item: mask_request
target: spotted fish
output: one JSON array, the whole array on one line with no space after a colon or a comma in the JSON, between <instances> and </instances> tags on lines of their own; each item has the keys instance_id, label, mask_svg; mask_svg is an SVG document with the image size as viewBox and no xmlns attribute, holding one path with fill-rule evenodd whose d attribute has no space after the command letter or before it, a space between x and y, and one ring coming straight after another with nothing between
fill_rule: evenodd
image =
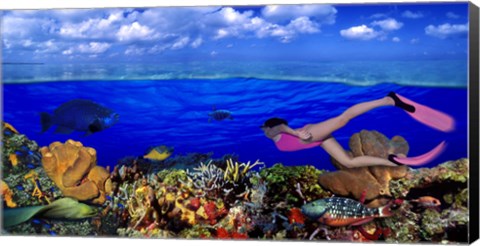
<instances>
[{"instance_id":1,"label":"spotted fish","mask_svg":"<svg viewBox=\"0 0 480 246\"><path fill-rule=\"evenodd\" d=\"M330 198L320 199L306 204L302 206L302 213L308 217L309 219L317 221L323 224L335 227L340 227L350 225L360 225L369 222L375 218L384 217L388 217L392 215L392 213L389 205L377 208L370 208L366 207L361 203L352 199L340 197L334 197Z\"/></svg>"},{"instance_id":2,"label":"spotted fish","mask_svg":"<svg viewBox=\"0 0 480 246\"><path fill-rule=\"evenodd\" d=\"M219 121L221 121L227 119L233 120L233 117L231 112L227 110L219 109L215 109L217 108L213 107L213 111L209 113L209 122L213 119Z\"/></svg>"}]
</instances>

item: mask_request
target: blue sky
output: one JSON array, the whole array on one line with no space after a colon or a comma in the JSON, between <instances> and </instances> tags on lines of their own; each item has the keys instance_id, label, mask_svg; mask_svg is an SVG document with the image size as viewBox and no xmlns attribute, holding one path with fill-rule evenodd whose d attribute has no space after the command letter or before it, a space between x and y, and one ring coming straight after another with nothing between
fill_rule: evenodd
<instances>
[{"instance_id":1,"label":"blue sky","mask_svg":"<svg viewBox=\"0 0 480 246\"><path fill-rule=\"evenodd\" d=\"M32 62L55 63L194 61L250 60L315 61L341 60L422 59L467 59L468 5L464 3L454 3L404 4L285 5L277 6L218 7L182 7L105 9L16 11L4 11L1 30L3 62Z\"/></svg>"}]
</instances>

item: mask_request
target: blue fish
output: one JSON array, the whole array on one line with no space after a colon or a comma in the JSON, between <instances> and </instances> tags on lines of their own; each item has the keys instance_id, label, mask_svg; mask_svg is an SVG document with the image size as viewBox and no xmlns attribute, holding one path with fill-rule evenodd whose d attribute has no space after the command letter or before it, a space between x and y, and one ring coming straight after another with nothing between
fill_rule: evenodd
<instances>
[{"instance_id":1,"label":"blue fish","mask_svg":"<svg viewBox=\"0 0 480 246\"><path fill-rule=\"evenodd\" d=\"M23 155L24 153L20 151L15 151L15 154L18 155Z\"/></svg>"},{"instance_id":2,"label":"blue fish","mask_svg":"<svg viewBox=\"0 0 480 246\"><path fill-rule=\"evenodd\" d=\"M117 123L119 119L119 115L113 111L93 101L81 99L75 99L64 103L54 110L53 115L43 112L41 114L42 133L46 131L53 125L57 125L55 133L69 134L76 130L76 131L85 132L85 135L89 135L93 133L101 131L112 126Z\"/></svg>"},{"instance_id":3,"label":"blue fish","mask_svg":"<svg viewBox=\"0 0 480 246\"><path fill-rule=\"evenodd\" d=\"M106 198L108 200L112 200L111 196L107 195Z\"/></svg>"},{"instance_id":4,"label":"blue fish","mask_svg":"<svg viewBox=\"0 0 480 246\"><path fill-rule=\"evenodd\" d=\"M53 236L57 236L56 232L55 232L51 230L49 230L48 233Z\"/></svg>"},{"instance_id":5,"label":"blue fish","mask_svg":"<svg viewBox=\"0 0 480 246\"><path fill-rule=\"evenodd\" d=\"M45 224L44 222L43 227L48 230L52 228L52 226L50 224L46 223Z\"/></svg>"},{"instance_id":6,"label":"blue fish","mask_svg":"<svg viewBox=\"0 0 480 246\"><path fill-rule=\"evenodd\" d=\"M4 130L4 135L9 136L13 135L13 132L12 132L8 130L6 130L5 132Z\"/></svg>"},{"instance_id":7,"label":"blue fish","mask_svg":"<svg viewBox=\"0 0 480 246\"><path fill-rule=\"evenodd\" d=\"M118 207L123 209L124 207L124 205L120 203L117 204Z\"/></svg>"},{"instance_id":8,"label":"blue fish","mask_svg":"<svg viewBox=\"0 0 480 246\"><path fill-rule=\"evenodd\" d=\"M227 119L233 120L233 117L231 112L227 110L219 109L215 109L217 108L213 107L213 111L209 113L209 122L213 119L219 121L221 121Z\"/></svg>"},{"instance_id":9,"label":"blue fish","mask_svg":"<svg viewBox=\"0 0 480 246\"><path fill-rule=\"evenodd\" d=\"M16 188L18 190L23 191L24 189L25 188L21 185L17 185Z\"/></svg>"},{"instance_id":10,"label":"blue fish","mask_svg":"<svg viewBox=\"0 0 480 246\"><path fill-rule=\"evenodd\" d=\"M28 165L27 163L27 167L30 169L33 169L37 167L33 164L31 163L29 163Z\"/></svg>"},{"instance_id":11,"label":"blue fish","mask_svg":"<svg viewBox=\"0 0 480 246\"><path fill-rule=\"evenodd\" d=\"M33 219L32 222L33 223L39 225L37 224L41 224L41 221L38 219Z\"/></svg>"}]
</instances>

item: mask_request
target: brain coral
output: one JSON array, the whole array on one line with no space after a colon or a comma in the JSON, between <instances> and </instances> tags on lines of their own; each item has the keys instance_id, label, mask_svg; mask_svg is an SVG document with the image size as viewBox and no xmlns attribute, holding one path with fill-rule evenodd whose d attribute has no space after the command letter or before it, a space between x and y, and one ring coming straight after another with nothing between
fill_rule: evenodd
<instances>
[{"instance_id":1,"label":"brain coral","mask_svg":"<svg viewBox=\"0 0 480 246\"><path fill-rule=\"evenodd\" d=\"M105 194L110 192L111 182L109 178L109 173L102 167L96 165L96 153L95 149L88 147L84 147L82 143L71 140L68 140L63 144L59 142L54 142L47 147L43 147L39 150L42 154L42 164L47 174L61 190L65 196L74 198L81 201L90 201L97 204L103 204L105 201Z\"/></svg>"}]
</instances>

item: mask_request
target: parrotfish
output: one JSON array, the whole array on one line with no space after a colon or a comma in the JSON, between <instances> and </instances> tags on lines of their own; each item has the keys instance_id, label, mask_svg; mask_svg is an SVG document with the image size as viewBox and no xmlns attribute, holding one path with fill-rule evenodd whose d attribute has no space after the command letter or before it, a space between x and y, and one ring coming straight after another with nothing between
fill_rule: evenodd
<instances>
[{"instance_id":1,"label":"parrotfish","mask_svg":"<svg viewBox=\"0 0 480 246\"><path fill-rule=\"evenodd\" d=\"M215 109L217 108L213 107L213 111L209 113L209 122L213 119L219 121L221 121L227 119L233 120L233 117L231 112L227 110L219 109Z\"/></svg>"},{"instance_id":2,"label":"parrotfish","mask_svg":"<svg viewBox=\"0 0 480 246\"><path fill-rule=\"evenodd\" d=\"M369 222L375 218L388 217L392 215L390 204L377 208L370 208L366 207L361 203L352 199L340 197L333 197L331 198L320 199L306 204L302 206L302 213L310 219L317 221L323 224L335 227L338 227L350 225L360 225Z\"/></svg>"},{"instance_id":3,"label":"parrotfish","mask_svg":"<svg viewBox=\"0 0 480 246\"><path fill-rule=\"evenodd\" d=\"M172 153L174 149L173 147L168 147L163 145L161 146L153 147L149 149L145 155L144 154L143 158L158 161L162 161L168 158Z\"/></svg>"},{"instance_id":4,"label":"parrotfish","mask_svg":"<svg viewBox=\"0 0 480 246\"><path fill-rule=\"evenodd\" d=\"M64 103L54 110L52 115L42 112L41 115L42 132L46 131L53 125L57 125L55 133L69 134L76 130L77 131L86 132L86 135L101 131L112 126L117 123L119 119L119 115L113 111L93 101L81 99L75 99Z\"/></svg>"}]
</instances>

